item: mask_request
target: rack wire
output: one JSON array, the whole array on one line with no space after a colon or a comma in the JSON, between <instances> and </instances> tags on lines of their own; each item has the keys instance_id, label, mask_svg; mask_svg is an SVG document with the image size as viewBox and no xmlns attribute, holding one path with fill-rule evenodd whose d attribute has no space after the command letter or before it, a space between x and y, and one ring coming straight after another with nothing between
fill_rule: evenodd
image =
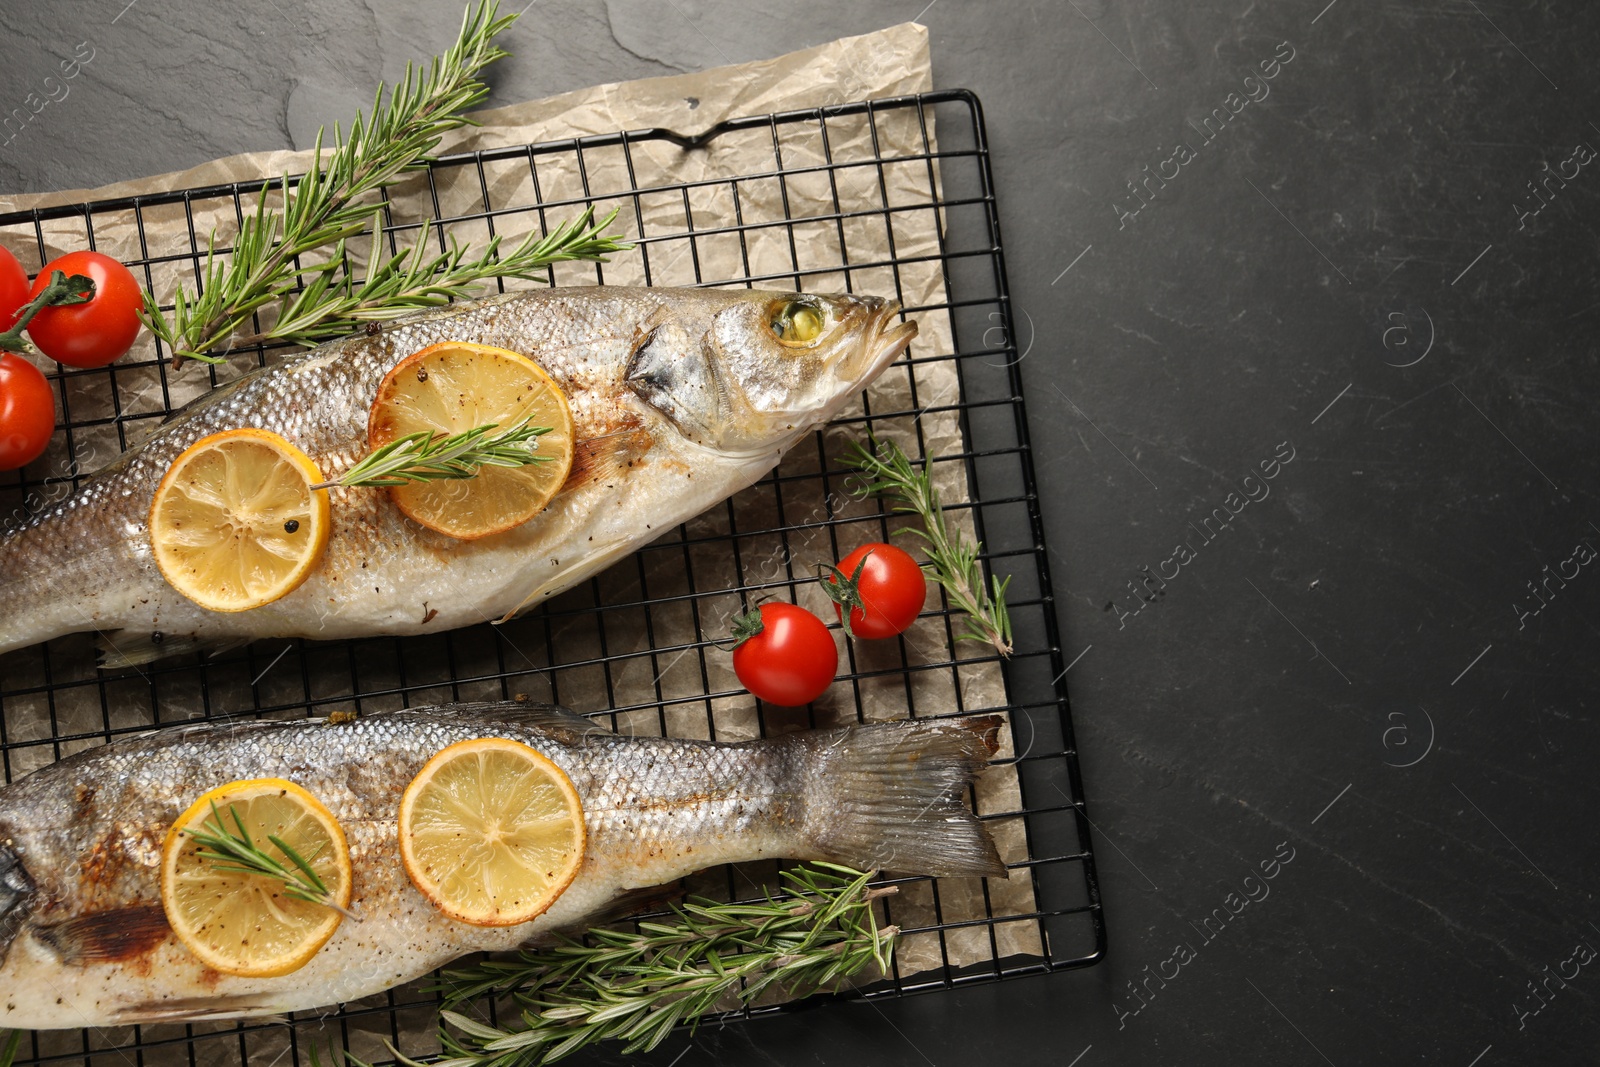
<instances>
[{"instance_id":1,"label":"rack wire","mask_svg":"<svg viewBox=\"0 0 1600 1067\"><path fill-rule=\"evenodd\" d=\"M189 656L136 669L99 672L89 637L77 634L0 657L0 757L7 781L83 748L166 723L233 717L293 717L525 694L570 705L624 731L731 739L856 719L1008 713L1011 733L973 802L1002 845L1010 881L903 879L884 916L905 929L895 970L851 995L895 996L1093 964L1105 954L1105 931L1073 734L1021 381L982 107L970 91L952 90L729 120L693 137L654 128L441 157L385 205L384 238L394 250L431 218L440 242L549 226L587 206L616 207L638 250L610 264L552 268L550 284L749 285L894 293L924 335L860 405L793 450L768 478L515 623L432 636L331 642L265 641L218 657ZM979 537L989 572L1009 577L1016 649L1005 662L989 647L957 641L959 621L939 598L904 640L846 644L839 683L812 709L755 708L714 646L722 622L748 598L774 594L808 603L815 593L808 564L904 525L879 502L852 495L838 445L867 431L894 437L934 467L950 518ZM336 1010L268 1020L47 1031L24 1040L18 1062L308 1065L313 1044L342 1046L370 1061L387 1059L383 1039L424 1055L438 999L416 983ZM205 373L174 370L154 345L100 371L49 370L61 408L56 442L44 460L0 484L0 520L10 526L74 489L93 469L136 442L191 396L282 354L258 346ZM0 217L0 238L38 266L66 247L102 247L117 254L159 294L181 275L199 284L210 225L242 220L261 187L244 183L28 211ZM691 891L736 900L773 881L775 866L743 865L689 879ZM674 162L701 155L697 179L672 182Z\"/></svg>"}]
</instances>

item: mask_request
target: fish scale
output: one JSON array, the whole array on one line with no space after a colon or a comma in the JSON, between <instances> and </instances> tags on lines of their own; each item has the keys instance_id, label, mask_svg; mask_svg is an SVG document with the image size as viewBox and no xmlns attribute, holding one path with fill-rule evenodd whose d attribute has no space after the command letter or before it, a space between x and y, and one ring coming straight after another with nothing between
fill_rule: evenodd
<instances>
[{"instance_id":1,"label":"fish scale","mask_svg":"<svg viewBox=\"0 0 1600 1067\"><path fill-rule=\"evenodd\" d=\"M607 916L630 890L661 885L711 865L776 858L823 859L859 867L939 875L1004 875L992 842L962 801L968 786L994 750L999 718L985 715L955 722L899 722L814 731L737 744L615 735L564 709L511 702L398 711L338 724L309 720L176 727L75 754L0 790L0 937L0 1027L49 1028L272 1014L353 1000L418 977L469 951L511 949ZM278 978L229 977L208 969L169 931L160 907L160 856L169 827L201 794L230 781L283 777L307 789L339 820L349 844L355 921L346 920L304 968ZM542 916L516 927L477 927L443 916L413 887L399 859L397 814L404 789L432 756L452 743L480 737L506 737L534 747L567 773L582 803L587 837L584 860L572 883Z\"/></svg>"},{"instance_id":2,"label":"fish scale","mask_svg":"<svg viewBox=\"0 0 1600 1067\"><path fill-rule=\"evenodd\" d=\"M897 324L898 305L874 297L814 296L758 291L593 287L512 293L399 319L379 333L334 341L223 386L168 419L149 439L88 480L78 492L0 540L0 653L76 631L98 631L108 666L136 664L170 654L270 637L336 638L435 631L494 620L552 597L763 476L795 441L830 418L883 371L915 334L914 323ZM543 512L507 532L464 543L405 518L382 488L330 489L331 530L326 554L301 587L272 603L242 613L203 610L167 585L153 561L146 520L156 486L178 454L206 434L252 426L276 432L308 454L327 479L339 476L367 452L367 415L382 379L399 361L432 344L450 341L490 344L517 352L540 364L568 396L577 444L575 473ZM787 344L773 335L773 317L800 301L826 314L827 329L811 344Z\"/></svg>"}]
</instances>

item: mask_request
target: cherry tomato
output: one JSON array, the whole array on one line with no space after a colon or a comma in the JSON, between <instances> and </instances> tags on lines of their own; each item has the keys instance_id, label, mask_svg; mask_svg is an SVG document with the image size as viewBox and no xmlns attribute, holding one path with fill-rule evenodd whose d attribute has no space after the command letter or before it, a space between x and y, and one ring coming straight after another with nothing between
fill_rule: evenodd
<instances>
[{"instance_id":1,"label":"cherry tomato","mask_svg":"<svg viewBox=\"0 0 1600 1067\"><path fill-rule=\"evenodd\" d=\"M7 249L0 247L0 332L10 328L18 310L28 301L29 286L26 272L13 254Z\"/></svg>"},{"instance_id":2,"label":"cherry tomato","mask_svg":"<svg viewBox=\"0 0 1600 1067\"><path fill-rule=\"evenodd\" d=\"M833 587L827 591L835 600L835 611L843 619L842 602L851 604L848 629L852 636L869 639L890 637L902 633L914 623L923 608L926 597L926 578L921 568L909 554L896 546L884 543L870 543L857 548L842 560L829 580ZM840 573L847 581L840 585ZM855 586L853 597L849 587Z\"/></svg>"},{"instance_id":3,"label":"cherry tomato","mask_svg":"<svg viewBox=\"0 0 1600 1067\"><path fill-rule=\"evenodd\" d=\"M17 354L0 354L0 470L13 470L23 467L41 455L50 441L54 428L54 397L48 382L38 369Z\"/></svg>"},{"instance_id":4,"label":"cherry tomato","mask_svg":"<svg viewBox=\"0 0 1600 1067\"><path fill-rule=\"evenodd\" d=\"M44 308L32 320L26 330L39 349L58 362L77 367L93 368L107 365L128 352L140 328L138 313L143 303L140 287L131 272L116 260L95 251L73 251L47 264L35 279L29 297L36 297L47 285L54 270L68 275L85 275L95 282L95 295L88 303Z\"/></svg>"},{"instance_id":5,"label":"cherry tomato","mask_svg":"<svg viewBox=\"0 0 1600 1067\"><path fill-rule=\"evenodd\" d=\"M817 699L831 685L837 671L838 655L833 638L821 620L810 612L793 604L777 602L760 605L759 612L741 617L733 632L741 641L733 651L733 665L740 682L759 699L781 706L800 706Z\"/></svg>"}]
</instances>

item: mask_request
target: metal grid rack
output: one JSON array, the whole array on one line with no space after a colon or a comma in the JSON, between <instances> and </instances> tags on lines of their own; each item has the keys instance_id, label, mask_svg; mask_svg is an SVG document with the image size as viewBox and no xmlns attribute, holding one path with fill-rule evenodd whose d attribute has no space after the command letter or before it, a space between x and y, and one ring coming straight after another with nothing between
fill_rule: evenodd
<instances>
[{"instance_id":1,"label":"metal grid rack","mask_svg":"<svg viewBox=\"0 0 1600 1067\"><path fill-rule=\"evenodd\" d=\"M997 760L1012 787L977 806L991 826L1015 829L1009 894L1002 901L986 884L958 899L946 884L908 878L887 908L924 964L856 990L859 996L892 996L1092 964L1105 953L1104 926L1071 724L981 107L973 93L954 90L731 120L691 138L660 128L462 154L436 160L416 186L441 228L491 234L521 218L542 228L585 206L616 207L638 246L635 283L895 290L908 317L948 316L948 352L919 341L897 366L907 388L887 403L876 394L835 422L830 433L895 432L945 475L947 511L984 541L986 567L1011 579L1014 656L955 640L959 625L941 597L929 601L920 643L864 652L849 642L828 712L759 708L752 728L763 734L860 716L951 715L1008 709L1012 738ZM849 497L835 439L820 432L763 481L512 625L423 637L257 644L213 658L189 656L135 670L97 672L90 638L80 634L0 657L0 757L8 781L69 752L163 723L234 716L297 716L529 693L588 712L622 730L727 737L730 709L751 707L717 657L718 622L746 595L801 596L810 578L806 545L839 553L864 540L885 539L898 521L878 502ZM303 1019L48 1031L23 1042L19 1062L305 1064L319 1035L368 1059L385 1057L380 1040L429 1030L435 999L416 985ZM20 515L75 488L90 469L126 448L184 400L182 381L207 386L195 368L175 373L157 350L98 371L52 370L64 428L50 457L0 485L0 514ZM199 206L222 203L241 219L260 187L246 183L0 216L0 234L37 244L36 271L59 236L92 248L118 218L138 251L124 260L151 286L179 270L198 281L206 245ZM677 184L651 176L651 158L670 152L707 153L738 137L764 146L771 165ZM735 899L772 873L720 869L691 881L695 892ZM551 284L615 283L623 265L566 265L550 272ZM918 211L930 221L934 244L921 254L896 241L898 221ZM212 386L276 356L259 348L209 372ZM423 223L393 203L384 220L390 246ZM919 396L919 374L954 372L955 397ZM146 232L178 218L188 247L166 252ZM862 226L881 228L887 253L851 258ZM926 270L939 299L919 304L905 279ZM957 447L931 448L929 427L943 417ZM774 269L751 249L776 237L784 262ZM722 242L736 268L719 273L711 243ZM681 205L681 222L663 225L660 204ZM706 578L732 558L733 585Z\"/></svg>"}]
</instances>

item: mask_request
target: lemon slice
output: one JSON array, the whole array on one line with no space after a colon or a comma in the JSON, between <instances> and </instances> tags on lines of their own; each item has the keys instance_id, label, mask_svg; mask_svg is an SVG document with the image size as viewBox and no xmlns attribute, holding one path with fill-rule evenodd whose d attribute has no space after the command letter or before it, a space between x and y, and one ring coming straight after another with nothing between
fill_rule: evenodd
<instances>
[{"instance_id":1,"label":"lemon slice","mask_svg":"<svg viewBox=\"0 0 1600 1067\"><path fill-rule=\"evenodd\" d=\"M484 738L457 742L435 755L404 791L399 812L399 844L404 867L416 888L445 914L460 921L480 926L506 926L526 922L544 912L571 883L583 861L586 837L581 801L567 775L546 757L525 744L502 738Z\"/></svg>"},{"instance_id":2,"label":"lemon slice","mask_svg":"<svg viewBox=\"0 0 1600 1067\"><path fill-rule=\"evenodd\" d=\"M507 530L532 518L556 495L569 473L573 455L573 427L567 401L560 387L535 362L509 350L465 342L444 342L424 349L399 362L381 382L369 416L369 447L374 451L401 437L418 432L452 435L491 423L502 433L524 422L551 429L534 440L540 461L517 467L483 466L472 478L410 483L389 488L393 499L403 513L424 526L459 539L475 539Z\"/></svg>"},{"instance_id":3,"label":"lemon slice","mask_svg":"<svg viewBox=\"0 0 1600 1067\"><path fill-rule=\"evenodd\" d=\"M305 965L335 932L351 899L352 873L346 839L333 814L305 789L284 779L268 778L234 782L203 794L169 829L162 852L161 899L169 924L180 940L207 965L226 974L256 977L285 975ZM338 908L289 896L283 879L221 868L228 865L199 855L202 848L187 831L219 832L213 802L226 830L237 835L236 816L258 848L298 875L297 867L268 837L276 836L306 860L322 881Z\"/></svg>"},{"instance_id":4,"label":"lemon slice","mask_svg":"<svg viewBox=\"0 0 1600 1067\"><path fill-rule=\"evenodd\" d=\"M198 605L217 612L241 612L278 600L304 582L325 551L330 529L328 495L310 488L322 478L311 458L277 434L251 427L211 434L190 446L172 463L155 492L148 521L155 564L169 584Z\"/></svg>"}]
</instances>

